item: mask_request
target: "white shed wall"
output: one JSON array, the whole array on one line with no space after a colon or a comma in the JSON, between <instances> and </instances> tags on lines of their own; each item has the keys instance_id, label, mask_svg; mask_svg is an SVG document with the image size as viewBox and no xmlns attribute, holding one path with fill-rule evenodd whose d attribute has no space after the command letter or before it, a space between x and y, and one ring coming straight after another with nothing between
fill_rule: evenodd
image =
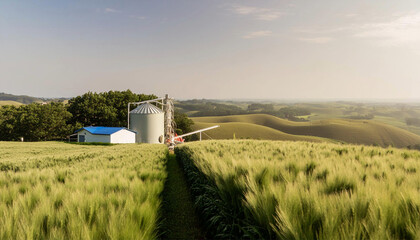
<instances>
[{"instance_id":1,"label":"white shed wall","mask_svg":"<svg viewBox=\"0 0 420 240\"><path fill-rule=\"evenodd\" d=\"M94 135L85 130L80 130L82 131L78 132L78 135L85 135L85 142L99 142L110 143L110 135Z\"/></svg>"},{"instance_id":2,"label":"white shed wall","mask_svg":"<svg viewBox=\"0 0 420 240\"><path fill-rule=\"evenodd\" d=\"M136 133L123 129L119 131L112 134L111 137L111 143L135 143L136 139Z\"/></svg>"}]
</instances>

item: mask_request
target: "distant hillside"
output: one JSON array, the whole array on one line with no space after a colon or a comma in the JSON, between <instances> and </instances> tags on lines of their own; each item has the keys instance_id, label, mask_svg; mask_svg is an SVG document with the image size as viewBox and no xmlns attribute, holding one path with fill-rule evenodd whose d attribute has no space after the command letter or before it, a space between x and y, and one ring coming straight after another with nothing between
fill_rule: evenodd
<instances>
[{"instance_id":1,"label":"distant hillside","mask_svg":"<svg viewBox=\"0 0 420 240\"><path fill-rule=\"evenodd\" d=\"M234 134L237 139L243 139L250 138L255 139L278 140L302 141L317 142L332 142L332 140L313 136L302 136L289 134L276 130L272 128L255 124L243 122L229 122L225 123L217 123L221 128L214 129L202 135L203 139L233 139ZM197 121L193 127L195 131L196 130L216 125L216 123L212 123L200 122Z\"/></svg>"},{"instance_id":2,"label":"distant hillside","mask_svg":"<svg viewBox=\"0 0 420 240\"><path fill-rule=\"evenodd\" d=\"M379 122L367 120L334 119L328 120L324 120L309 122L294 122L282 119L266 114L253 114L249 115L239 115L215 117L198 117L193 119L197 126L203 123L214 124L219 124L232 123L227 127L223 131L231 131L230 128L241 123L253 124L259 126L264 126L287 134L298 135L314 136L333 139L350 143L371 145L403 147L420 143L420 136L402 129ZM219 138L215 134L214 138ZM258 138L256 134L253 138ZM211 132L208 134L213 137ZM267 140L272 138L263 138Z\"/></svg>"},{"instance_id":3,"label":"distant hillside","mask_svg":"<svg viewBox=\"0 0 420 240\"><path fill-rule=\"evenodd\" d=\"M25 104L29 104L35 102L42 102L42 99L34 97L23 95L16 95L4 93L0 93L0 101L13 101Z\"/></svg>"},{"instance_id":4,"label":"distant hillside","mask_svg":"<svg viewBox=\"0 0 420 240\"><path fill-rule=\"evenodd\" d=\"M203 99L201 100L193 100L179 101L175 102L176 109L181 112L186 113L190 117L224 116L235 115L258 114L267 114L290 120L302 122L303 121L307 121L307 119L298 117L301 116L307 116L312 114L307 108L298 107L290 105L291 106L283 105L277 105L270 103L262 103L257 101L253 102L242 102L207 100Z\"/></svg>"},{"instance_id":5,"label":"distant hillside","mask_svg":"<svg viewBox=\"0 0 420 240\"><path fill-rule=\"evenodd\" d=\"M0 105L16 105L29 104L35 102L49 102L53 101L56 102L60 102L67 103L69 98L41 98L24 95L16 95L4 93L0 93ZM7 104L7 102L9 102L12 104ZM22 103L20 104L15 104L17 103Z\"/></svg>"},{"instance_id":6,"label":"distant hillside","mask_svg":"<svg viewBox=\"0 0 420 240\"><path fill-rule=\"evenodd\" d=\"M10 105L17 106L23 105L23 103L15 101L6 101L0 100L0 106L6 105Z\"/></svg>"}]
</instances>

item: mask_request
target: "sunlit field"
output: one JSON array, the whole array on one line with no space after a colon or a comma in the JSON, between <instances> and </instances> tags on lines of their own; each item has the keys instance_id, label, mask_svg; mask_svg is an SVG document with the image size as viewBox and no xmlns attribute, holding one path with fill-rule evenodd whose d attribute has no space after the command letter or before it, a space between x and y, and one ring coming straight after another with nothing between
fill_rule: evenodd
<instances>
[{"instance_id":1,"label":"sunlit field","mask_svg":"<svg viewBox=\"0 0 420 240\"><path fill-rule=\"evenodd\" d=\"M186 172L196 206L206 224L207 229L216 237L236 238L291 239L420 239L420 152L400 149L324 143L233 140L231 141L208 141L186 144L176 150L177 157Z\"/></svg>"},{"instance_id":2,"label":"sunlit field","mask_svg":"<svg viewBox=\"0 0 420 240\"><path fill-rule=\"evenodd\" d=\"M0 142L0 239L153 239L157 237L158 212L161 202L160 195L163 189L166 176L165 167L167 149L162 145L125 145L103 146L78 145L52 142L34 143L18 143Z\"/></svg>"}]
</instances>

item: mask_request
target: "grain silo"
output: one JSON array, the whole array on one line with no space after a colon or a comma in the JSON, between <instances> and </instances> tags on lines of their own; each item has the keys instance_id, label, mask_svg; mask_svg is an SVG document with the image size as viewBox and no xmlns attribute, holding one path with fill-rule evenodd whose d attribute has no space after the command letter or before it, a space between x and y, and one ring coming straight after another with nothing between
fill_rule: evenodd
<instances>
[{"instance_id":1,"label":"grain silo","mask_svg":"<svg viewBox=\"0 0 420 240\"><path fill-rule=\"evenodd\" d=\"M157 107L147 102L140 105L129 113L129 129L137 132L136 139L136 143L164 143L164 112Z\"/></svg>"}]
</instances>

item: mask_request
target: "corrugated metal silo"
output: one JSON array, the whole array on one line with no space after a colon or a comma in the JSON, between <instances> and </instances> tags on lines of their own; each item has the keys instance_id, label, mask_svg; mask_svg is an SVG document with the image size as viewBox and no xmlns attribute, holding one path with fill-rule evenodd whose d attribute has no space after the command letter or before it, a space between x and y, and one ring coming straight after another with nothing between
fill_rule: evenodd
<instances>
[{"instance_id":1,"label":"corrugated metal silo","mask_svg":"<svg viewBox=\"0 0 420 240\"><path fill-rule=\"evenodd\" d=\"M164 139L164 113L161 109L149 103L145 103L140 105L136 108L130 112L130 118L129 116L130 125L130 129L137 132L136 141L138 143L163 143Z\"/></svg>"}]
</instances>

